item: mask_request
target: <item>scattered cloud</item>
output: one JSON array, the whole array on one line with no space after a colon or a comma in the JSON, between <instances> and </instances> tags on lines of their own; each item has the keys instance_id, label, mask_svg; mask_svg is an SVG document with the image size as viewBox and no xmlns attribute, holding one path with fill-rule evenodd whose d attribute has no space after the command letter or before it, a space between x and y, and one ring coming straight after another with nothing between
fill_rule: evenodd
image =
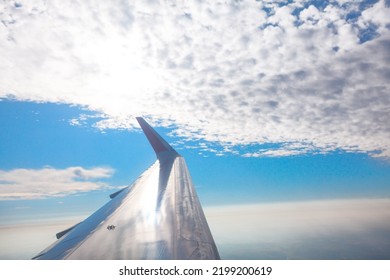
<instances>
[{"instance_id":1,"label":"scattered cloud","mask_svg":"<svg viewBox=\"0 0 390 280\"><path fill-rule=\"evenodd\" d=\"M97 180L112 177L113 171L111 168L105 168L99 167L88 169L81 167L71 167L64 169L55 169L50 167L46 167L41 169L15 169L8 171L0 170L0 200L29 199L37 199L51 197L59 197L71 194L106 188L110 188L105 183Z\"/></svg>"},{"instance_id":2,"label":"scattered cloud","mask_svg":"<svg viewBox=\"0 0 390 280\"><path fill-rule=\"evenodd\" d=\"M217 143L223 148L216 153L223 154L226 146L233 152L236 145L275 144L276 149L266 152L260 149L247 152L245 156L281 156L340 150L369 153L373 156L390 157L390 98L389 94L390 60L390 8L387 1L207 1L115 1L97 3L93 1L72 2L32 0L0 3L0 97L12 96L17 99L39 102L57 102L80 105L103 115L94 125L100 129L132 129L137 126L133 116L142 115L163 126L175 125L175 135L213 145ZM75 125L83 125L85 116L70 121ZM299 143L302 147L298 149L291 145Z\"/></svg>"}]
</instances>

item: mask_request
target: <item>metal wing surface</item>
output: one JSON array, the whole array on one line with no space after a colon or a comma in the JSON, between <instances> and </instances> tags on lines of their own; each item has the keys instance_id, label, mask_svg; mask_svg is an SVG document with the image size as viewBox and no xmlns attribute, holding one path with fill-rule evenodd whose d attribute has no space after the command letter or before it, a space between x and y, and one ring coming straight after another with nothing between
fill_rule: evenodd
<instances>
[{"instance_id":1,"label":"metal wing surface","mask_svg":"<svg viewBox=\"0 0 390 280\"><path fill-rule=\"evenodd\" d=\"M59 240L37 255L34 259L220 259L219 255L201 206L195 191L185 160L141 118L136 118L156 153L158 160L147 170L130 186L111 195L111 200L85 220L71 228L58 233Z\"/></svg>"}]
</instances>

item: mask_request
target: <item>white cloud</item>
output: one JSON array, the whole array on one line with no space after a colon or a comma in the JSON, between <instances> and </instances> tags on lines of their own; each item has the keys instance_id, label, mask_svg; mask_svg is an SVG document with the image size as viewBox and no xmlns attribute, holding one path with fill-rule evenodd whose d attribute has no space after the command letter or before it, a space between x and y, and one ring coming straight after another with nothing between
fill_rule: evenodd
<instances>
[{"instance_id":1,"label":"white cloud","mask_svg":"<svg viewBox=\"0 0 390 280\"><path fill-rule=\"evenodd\" d=\"M164 125L176 124L178 135L186 138L217 142L223 146L276 143L281 150L269 152L268 156L298 154L297 148L289 148L289 143L299 143L304 146L299 152L326 152L338 149L363 152L382 157L390 157L389 95L390 35L387 15L390 9L382 0L374 5L360 5L363 1L341 1L318 7L308 1L227 1L191 2L127 1L100 2L90 1L73 2L55 1L37 1L20 1L20 7L11 1L0 5L0 98L12 93L17 99L78 104L103 114L106 118L98 121L96 126L102 129L113 128L131 129L137 125L133 117L143 115ZM262 155L261 150L246 154ZM378 27L370 33L371 23ZM84 123L73 119L72 124Z\"/></svg>"},{"instance_id":2,"label":"white cloud","mask_svg":"<svg viewBox=\"0 0 390 280\"><path fill-rule=\"evenodd\" d=\"M390 8L386 5L384 0L380 0L376 4L362 12L362 15L359 23L363 28L368 26L369 24L373 24L377 25L378 28L380 33L386 32L390 23L390 20L388 15L389 9Z\"/></svg>"},{"instance_id":3,"label":"white cloud","mask_svg":"<svg viewBox=\"0 0 390 280\"><path fill-rule=\"evenodd\" d=\"M111 177L113 173L113 169L99 167L88 169L81 167L71 167L64 169L55 169L50 167L46 167L41 169L16 169L8 171L0 170L0 200L25 199L37 199L49 197L58 197L80 192L84 192L109 187L104 183L97 180Z\"/></svg>"}]
</instances>

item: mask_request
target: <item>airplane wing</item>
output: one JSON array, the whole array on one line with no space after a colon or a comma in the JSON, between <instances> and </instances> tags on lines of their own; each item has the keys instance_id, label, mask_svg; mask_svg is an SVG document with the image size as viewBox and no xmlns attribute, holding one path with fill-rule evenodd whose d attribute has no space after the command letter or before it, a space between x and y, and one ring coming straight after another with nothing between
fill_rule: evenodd
<instances>
[{"instance_id":1,"label":"airplane wing","mask_svg":"<svg viewBox=\"0 0 390 280\"><path fill-rule=\"evenodd\" d=\"M130 186L111 195L110 201L82 222L57 234L58 240L32 259L176 259L220 259L219 254L194 188L185 160L142 118L136 118L157 155L157 161L148 169Z\"/></svg>"}]
</instances>

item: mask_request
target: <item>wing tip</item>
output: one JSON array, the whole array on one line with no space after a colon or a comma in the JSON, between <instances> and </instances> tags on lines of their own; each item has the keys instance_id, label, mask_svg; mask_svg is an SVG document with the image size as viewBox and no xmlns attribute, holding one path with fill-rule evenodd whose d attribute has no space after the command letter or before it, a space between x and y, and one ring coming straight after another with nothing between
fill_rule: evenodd
<instances>
[{"instance_id":1,"label":"wing tip","mask_svg":"<svg viewBox=\"0 0 390 280\"><path fill-rule=\"evenodd\" d=\"M161 160L162 158L171 157L175 157L180 156L175 149L173 149L171 145L169 145L151 126L141 117L136 117L137 120L148 140L155 152L158 159Z\"/></svg>"}]
</instances>

